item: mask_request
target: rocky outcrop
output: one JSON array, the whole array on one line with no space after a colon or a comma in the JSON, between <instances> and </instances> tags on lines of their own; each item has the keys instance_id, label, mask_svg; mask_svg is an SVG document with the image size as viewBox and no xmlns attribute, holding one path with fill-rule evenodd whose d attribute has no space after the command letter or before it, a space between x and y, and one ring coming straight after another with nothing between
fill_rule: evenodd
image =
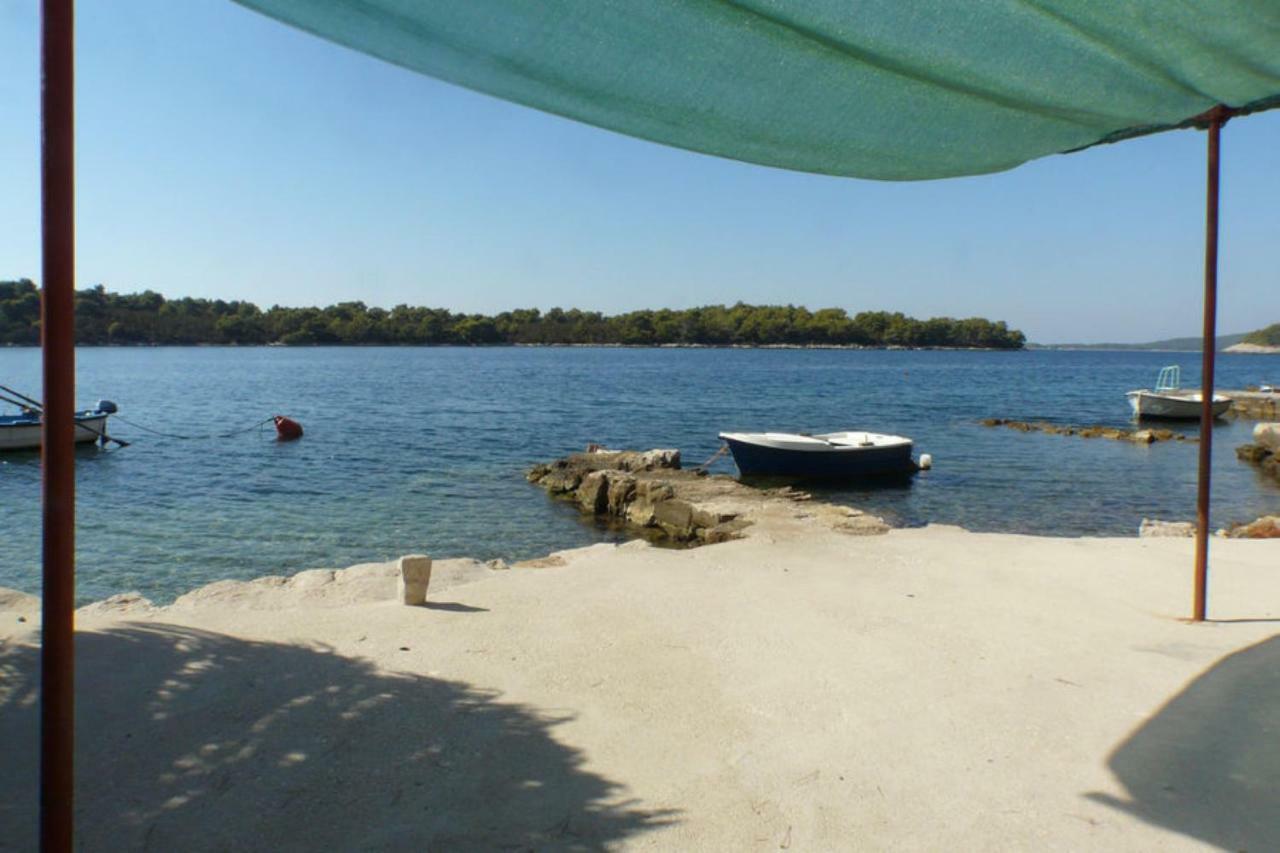
<instances>
[{"instance_id":1,"label":"rocky outcrop","mask_svg":"<svg viewBox=\"0 0 1280 853\"><path fill-rule=\"evenodd\" d=\"M41 602L38 597L0 586L0 649L4 646L6 639L16 633L23 633L39 622L41 610ZM0 696L4 692L2 683L0 685Z\"/></svg>"},{"instance_id":2,"label":"rocky outcrop","mask_svg":"<svg viewBox=\"0 0 1280 853\"><path fill-rule=\"evenodd\" d=\"M1262 517L1250 523L1233 525L1226 531L1226 535L1231 538L1270 539L1280 539L1280 516L1276 515Z\"/></svg>"},{"instance_id":3,"label":"rocky outcrop","mask_svg":"<svg viewBox=\"0 0 1280 853\"><path fill-rule=\"evenodd\" d=\"M1280 515L1262 516L1253 522L1232 524L1230 527L1216 530L1213 535L1220 537L1244 539L1267 539L1280 538ZM1139 538L1193 538L1196 534L1196 526L1194 522L1172 522L1143 518L1139 531Z\"/></svg>"},{"instance_id":4,"label":"rocky outcrop","mask_svg":"<svg viewBox=\"0 0 1280 853\"><path fill-rule=\"evenodd\" d=\"M739 520L737 512L697 505L686 497L677 497L677 483L704 480L698 473L681 471L679 450L659 449L644 451L613 451L594 446L584 453L574 454L546 465L539 465L528 472L527 479L547 490L549 494L573 501L585 513L606 518L675 542L697 544L720 542L735 538L748 523Z\"/></svg>"},{"instance_id":5,"label":"rocky outcrop","mask_svg":"<svg viewBox=\"0 0 1280 853\"><path fill-rule=\"evenodd\" d=\"M712 544L737 539L762 518L797 520L819 519L828 522L832 528L854 534L885 533L890 527L881 519L850 508L821 505L801 511L795 505L809 502L810 494L787 487L765 490L753 489L725 476L708 476L702 471L681 471L678 450L612 451L592 446L588 451L532 468L526 478L547 490L550 495L575 503L581 511L633 530L640 536L688 545Z\"/></svg>"},{"instance_id":6,"label":"rocky outcrop","mask_svg":"<svg viewBox=\"0 0 1280 853\"><path fill-rule=\"evenodd\" d=\"M590 475L610 470L618 474L680 469L680 452L673 449L657 449L644 452L628 451L611 451L594 445L585 453L572 455L549 464L536 466L527 475L527 479L542 486L552 495L576 494L578 501L591 511L596 511L596 505L602 498L607 499L607 479L602 476L591 478L590 482L584 483Z\"/></svg>"},{"instance_id":7,"label":"rocky outcrop","mask_svg":"<svg viewBox=\"0 0 1280 853\"><path fill-rule=\"evenodd\" d=\"M1280 423L1261 423L1254 426L1252 436L1255 444L1265 447L1275 452L1280 452Z\"/></svg>"},{"instance_id":8,"label":"rocky outcrop","mask_svg":"<svg viewBox=\"0 0 1280 853\"><path fill-rule=\"evenodd\" d=\"M1280 449L1276 449L1271 446L1260 444L1245 444L1236 449L1237 458L1258 467L1262 472L1280 480ZM1269 440L1270 436L1264 436Z\"/></svg>"},{"instance_id":9,"label":"rocky outcrop","mask_svg":"<svg viewBox=\"0 0 1280 853\"><path fill-rule=\"evenodd\" d=\"M135 591L113 595L103 600L94 602L78 609L76 614L85 615L111 615L115 616L136 615L155 611L156 607L151 601Z\"/></svg>"},{"instance_id":10,"label":"rocky outcrop","mask_svg":"<svg viewBox=\"0 0 1280 853\"><path fill-rule=\"evenodd\" d=\"M1196 437L1161 428L1132 430L1097 425L1089 426L1060 425L1047 422L1028 422L999 418L987 418L979 422L983 425L990 427L1002 426L1022 432L1041 432L1058 435L1077 436L1085 438L1105 438L1147 444L1163 441L1198 441Z\"/></svg>"}]
</instances>

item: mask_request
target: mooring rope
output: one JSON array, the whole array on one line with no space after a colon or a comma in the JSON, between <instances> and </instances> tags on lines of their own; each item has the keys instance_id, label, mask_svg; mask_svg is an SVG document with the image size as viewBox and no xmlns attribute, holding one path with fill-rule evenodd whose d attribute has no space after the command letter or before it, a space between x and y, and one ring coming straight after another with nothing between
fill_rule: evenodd
<instances>
[{"instance_id":1,"label":"mooring rope","mask_svg":"<svg viewBox=\"0 0 1280 853\"><path fill-rule=\"evenodd\" d=\"M182 440L207 440L228 438L250 432L272 422L274 417L269 417L248 427L223 433L196 436L168 433L133 422L116 414L111 417L130 426L158 436Z\"/></svg>"},{"instance_id":2,"label":"mooring rope","mask_svg":"<svg viewBox=\"0 0 1280 853\"><path fill-rule=\"evenodd\" d=\"M694 467L692 470L697 471L704 470L714 461L725 454L729 449L728 444L723 444L714 454L705 461L699 465Z\"/></svg>"}]
</instances>

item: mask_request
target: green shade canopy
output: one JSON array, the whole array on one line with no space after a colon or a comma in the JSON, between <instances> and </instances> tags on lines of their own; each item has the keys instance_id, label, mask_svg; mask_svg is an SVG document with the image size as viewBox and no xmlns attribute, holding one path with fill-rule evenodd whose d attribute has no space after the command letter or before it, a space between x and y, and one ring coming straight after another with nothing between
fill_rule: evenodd
<instances>
[{"instance_id":1,"label":"green shade canopy","mask_svg":"<svg viewBox=\"0 0 1280 853\"><path fill-rule=\"evenodd\" d=\"M1037 157L1184 125L1218 103L1247 112L1280 106L1280 0L236 0L274 18L410 69L499 97L629 135L719 156L794 170L889 180L929 179L1005 170Z\"/></svg>"}]
</instances>

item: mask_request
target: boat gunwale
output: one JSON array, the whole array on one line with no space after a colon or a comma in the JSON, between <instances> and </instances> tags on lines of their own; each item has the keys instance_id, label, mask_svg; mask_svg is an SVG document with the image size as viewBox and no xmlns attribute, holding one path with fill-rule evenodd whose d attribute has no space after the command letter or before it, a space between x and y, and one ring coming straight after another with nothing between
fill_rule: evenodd
<instances>
[{"instance_id":1,"label":"boat gunwale","mask_svg":"<svg viewBox=\"0 0 1280 853\"><path fill-rule=\"evenodd\" d=\"M914 440L902 436L861 431L846 431L838 433L827 433L807 435L796 433L764 432L725 432L717 434L721 440L731 443L736 442L750 446L781 452L828 454L839 453L864 453L877 450L909 450L914 447ZM860 432L869 438L884 439L866 444L842 444L823 439L827 435L855 434ZM788 440L797 441L793 444L781 444Z\"/></svg>"}]
</instances>

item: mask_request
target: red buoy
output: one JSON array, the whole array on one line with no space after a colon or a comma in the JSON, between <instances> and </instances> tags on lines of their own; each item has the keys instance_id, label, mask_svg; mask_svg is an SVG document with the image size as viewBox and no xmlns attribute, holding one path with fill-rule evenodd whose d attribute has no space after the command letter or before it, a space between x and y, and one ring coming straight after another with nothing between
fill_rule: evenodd
<instances>
[{"instance_id":1,"label":"red buoy","mask_svg":"<svg viewBox=\"0 0 1280 853\"><path fill-rule=\"evenodd\" d=\"M273 419L279 441L290 441L298 439L303 436L303 428L299 423L285 416L276 415Z\"/></svg>"}]
</instances>

